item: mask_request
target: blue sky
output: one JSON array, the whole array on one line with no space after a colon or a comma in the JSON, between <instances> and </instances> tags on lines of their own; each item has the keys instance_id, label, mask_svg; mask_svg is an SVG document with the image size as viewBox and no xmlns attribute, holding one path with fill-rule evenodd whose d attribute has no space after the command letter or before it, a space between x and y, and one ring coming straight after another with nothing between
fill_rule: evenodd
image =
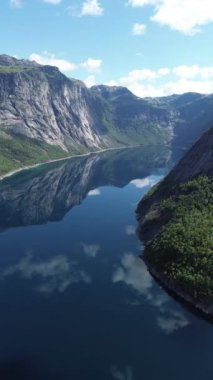
<instances>
[{"instance_id":1,"label":"blue sky","mask_svg":"<svg viewBox=\"0 0 213 380\"><path fill-rule=\"evenodd\" d=\"M213 0L1 0L0 24L1 42L1 53L13 55L19 58L29 58L44 64L52 64L58 66L67 76L82 79L88 86L101 83L126 86L138 96L159 96L190 91L195 91L205 93L213 93L213 51L212 47L213 27Z\"/></svg>"}]
</instances>

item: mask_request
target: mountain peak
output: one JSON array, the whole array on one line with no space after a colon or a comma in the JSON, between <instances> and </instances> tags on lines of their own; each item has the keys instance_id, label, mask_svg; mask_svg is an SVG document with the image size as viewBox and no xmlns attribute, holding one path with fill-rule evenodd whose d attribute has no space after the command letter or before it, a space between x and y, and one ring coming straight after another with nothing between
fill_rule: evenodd
<instances>
[{"instance_id":1,"label":"mountain peak","mask_svg":"<svg viewBox=\"0 0 213 380\"><path fill-rule=\"evenodd\" d=\"M15 57L4 54L2 55L0 55L0 66L6 66L8 67L15 66L22 67L20 66L29 67L38 67L40 66L37 62L23 59L19 59Z\"/></svg>"}]
</instances>

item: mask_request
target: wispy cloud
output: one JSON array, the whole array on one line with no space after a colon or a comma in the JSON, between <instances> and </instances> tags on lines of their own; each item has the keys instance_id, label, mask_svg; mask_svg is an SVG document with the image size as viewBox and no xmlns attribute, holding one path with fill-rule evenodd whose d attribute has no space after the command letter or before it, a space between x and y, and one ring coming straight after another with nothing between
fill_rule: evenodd
<instances>
[{"instance_id":1,"label":"wispy cloud","mask_svg":"<svg viewBox=\"0 0 213 380\"><path fill-rule=\"evenodd\" d=\"M127 366L126 368L122 369L121 369L116 366L112 366L111 371L112 378L116 380L134 380L133 373L133 369L131 367Z\"/></svg>"},{"instance_id":2,"label":"wispy cloud","mask_svg":"<svg viewBox=\"0 0 213 380\"><path fill-rule=\"evenodd\" d=\"M77 268L77 262L70 262L67 257L62 255L56 256L48 260L44 261L39 261L34 258L32 254L28 254L23 258L16 264L5 269L1 276L1 280L8 276L11 276L17 273L23 278L28 280L37 279L38 284L35 289L42 293L48 294L52 293L56 291L60 293L64 292L72 283L76 283L81 282L88 283L92 282L90 276L86 273Z\"/></svg>"},{"instance_id":3,"label":"wispy cloud","mask_svg":"<svg viewBox=\"0 0 213 380\"><path fill-rule=\"evenodd\" d=\"M99 0L87 0L83 2L80 14L80 16L100 16L103 14L104 10L102 6L100 4Z\"/></svg>"},{"instance_id":4,"label":"wispy cloud","mask_svg":"<svg viewBox=\"0 0 213 380\"><path fill-rule=\"evenodd\" d=\"M96 77L94 75L90 75L83 80L87 87L89 88L95 85L96 85ZM100 193L100 191L99 190L95 190L95 193L93 190L89 192L88 195L99 195Z\"/></svg>"},{"instance_id":5,"label":"wispy cloud","mask_svg":"<svg viewBox=\"0 0 213 380\"><path fill-rule=\"evenodd\" d=\"M92 17L102 16L104 12L104 8L101 5L99 0L85 0L80 6L76 4L77 5L74 5L68 6L67 10L70 15L75 17L94 16Z\"/></svg>"},{"instance_id":6,"label":"wispy cloud","mask_svg":"<svg viewBox=\"0 0 213 380\"><path fill-rule=\"evenodd\" d=\"M118 283L122 283L129 287L134 291L131 299L130 295L128 299L124 302L131 307L139 306L144 303L144 297L151 306L156 308L156 323L163 333L168 334L174 333L176 331L189 325L190 323L184 314L181 309L176 309L175 305L171 303L170 297L160 288L155 283L152 277L149 273L143 261L132 253L126 253L122 256L120 264L114 271L112 277L112 282L116 284Z\"/></svg>"},{"instance_id":7,"label":"wispy cloud","mask_svg":"<svg viewBox=\"0 0 213 380\"><path fill-rule=\"evenodd\" d=\"M21 8L24 3L24 0L10 0L10 5L13 7L17 8ZM42 0L43 2L55 5L59 4L64 0Z\"/></svg>"},{"instance_id":8,"label":"wispy cloud","mask_svg":"<svg viewBox=\"0 0 213 380\"><path fill-rule=\"evenodd\" d=\"M101 249L100 245L96 244L88 244L82 243L83 250L86 255L92 258L95 258L99 253Z\"/></svg>"},{"instance_id":9,"label":"wispy cloud","mask_svg":"<svg viewBox=\"0 0 213 380\"><path fill-rule=\"evenodd\" d=\"M23 0L10 0L10 5L15 8L21 8L23 4Z\"/></svg>"},{"instance_id":10,"label":"wispy cloud","mask_svg":"<svg viewBox=\"0 0 213 380\"><path fill-rule=\"evenodd\" d=\"M100 70L102 64L102 60L98 59L89 58L85 61L81 63L74 63L64 59L56 58L55 54L49 53L45 50L42 54L34 53L32 53L29 57L30 61L35 61L40 64L43 65L57 66L62 72L71 72L78 69L82 69L88 72L93 72L98 73Z\"/></svg>"},{"instance_id":11,"label":"wispy cloud","mask_svg":"<svg viewBox=\"0 0 213 380\"><path fill-rule=\"evenodd\" d=\"M151 176L141 179L136 179L131 181L130 183L134 185L135 187L139 188L143 188L148 186L152 186L156 184L159 180L159 178Z\"/></svg>"},{"instance_id":12,"label":"wispy cloud","mask_svg":"<svg viewBox=\"0 0 213 380\"><path fill-rule=\"evenodd\" d=\"M63 0L43 0L44 2L56 5L61 3Z\"/></svg>"},{"instance_id":13,"label":"wispy cloud","mask_svg":"<svg viewBox=\"0 0 213 380\"><path fill-rule=\"evenodd\" d=\"M140 294L146 294L148 289L152 288L153 281L144 264L140 259L131 253L127 253L122 256L121 264L114 272L111 280L115 283L122 282L136 290Z\"/></svg>"},{"instance_id":14,"label":"wispy cloud","mask_svg":"<svg viewBox=\"0 0 213 380\"><path fill-rule=\"evenodd\" d=\"M136 36L145 34L146 31L146 27L147 28L145 24L143 24L135 23L133 26L132 30L132 34Z\"/></svg>"},{"instance_id":15,"label":"wispy cloud","mask_svg":"<svg viewBox=\"0 0 213 380\"><path fill-rule=\"evenodd\" d=\"M127 235L135 235L135 233L136 227L133 225L127 225L125 230Z\"/></svg>"},{"instance_id":16,"label":"wispy cloud","mask_svg":"<svg viewBox=\"0 0 213 380\"><path fill-rule=\"evenodd\" d=\"M136 69L131 71L126 75L116 80L112 80L107 83L109 85L118 85L126 87L136 95L141 97L154 96L165 96L173 94L181 94L187 92L197 92L207 94L213 92L213 66L200 66L195 64L193 65L182 65L171 68L166 67L162 67L156 70L153 70L148 68Z\"/></svg>"},{"instance_id":17,"label":"wispy cloud","mask_svg":"<svg viewBox=\"0 0 213 380\"><path fill-rule=\"evenodd\" d=\"M68 60L61 59L57 59L54 54L53 54L46 52L42 53L44 54L40 54L32 53L29 58L31 61L35 61L40 64L43 65L49 65L58 67L61 71L65 72L74 71L76 68L77 70L77 65L68 61Z\"/></svg>"},{"instance_id":18,"label":"wispy cloud","mask_svg":"<svg viewBox=\"0 0 213 380\"><path fill-rule=\"evenodd\" d=\"M86 61L81 64L81 67L85 68L87 71L92 72L97 72L100 68L102 64L102 60L96 59L88 58Z\"/></svg>"},{"instance_id":19,"label":"wispy cloud","mask_svg":"<svg viewBox=\"0 0 213 380\"><path fill-rule=\"evenodd\" d=\"M89 190L88 196L96 196L101 194L99 189L94 189L90 191Z\"/></svg>"},{"instance_id":20,"label":"wispy cloud","mask_svg":"<svg viewBox=\"0 0 213 380\"><path fill-rule=\"evenodd\" d=\"M181 328L185 327L190 324L189 323L189 322L182 313L178 312L173 312L169 314L171 315L166 316L162 316L158 317L157 322L158 326L167 334L170 334Z\"/></svg>"}]
</instances>

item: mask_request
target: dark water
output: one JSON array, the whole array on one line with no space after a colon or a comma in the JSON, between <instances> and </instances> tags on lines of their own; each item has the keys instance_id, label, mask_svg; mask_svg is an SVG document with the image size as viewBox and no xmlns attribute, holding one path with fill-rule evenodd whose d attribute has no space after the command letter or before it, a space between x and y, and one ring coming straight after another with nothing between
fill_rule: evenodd
<instances>
[{"instance_id":1,"label":"dark water","mask_svg":"<svg viewBox=\"0 0 213 380\"><path fill-rule=\"evenodd\" d=\"M0 380L16 379L27 380L169 380L213 380L213 356L212 352L213 332L212 325L189 312L161 289L148 273L143 263L138 257L141 252L141 245L135 234L136 221L134 211L138 201L166 172L168 153L165 149L139 149L116 151L88 157L74 159L24 172L0 183L0 373Z\"/></svg>"}]
</instances>

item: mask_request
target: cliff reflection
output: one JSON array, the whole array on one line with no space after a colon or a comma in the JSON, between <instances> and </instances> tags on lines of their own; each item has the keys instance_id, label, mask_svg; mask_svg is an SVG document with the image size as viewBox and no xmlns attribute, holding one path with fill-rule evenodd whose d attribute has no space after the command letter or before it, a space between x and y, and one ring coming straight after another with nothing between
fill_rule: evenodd
<instances>
[{"instance_id":1,"label":"cliff reflection","mask_svg":"<svg viewBox=\"0 0 213 380\"><path fill-rule=\"evenodd\" d=\"M0 229L3 230L10 227L33 225L34 224L41 224L51 221L61 220L68 211L73 207L81 203L88 193L92 195L96 194L98 187L103 186L110 185L118 187L123 187L131 181L137 178L143 179L148 176L153 169L163 167L169 159L170 151L165 147L158 147L142 147L105 152L101 154L93 154L89 156L75 158L65 161L42 166L31 170L25 171L5 180L0 183Z\"/></svg>"}]
</instances>

